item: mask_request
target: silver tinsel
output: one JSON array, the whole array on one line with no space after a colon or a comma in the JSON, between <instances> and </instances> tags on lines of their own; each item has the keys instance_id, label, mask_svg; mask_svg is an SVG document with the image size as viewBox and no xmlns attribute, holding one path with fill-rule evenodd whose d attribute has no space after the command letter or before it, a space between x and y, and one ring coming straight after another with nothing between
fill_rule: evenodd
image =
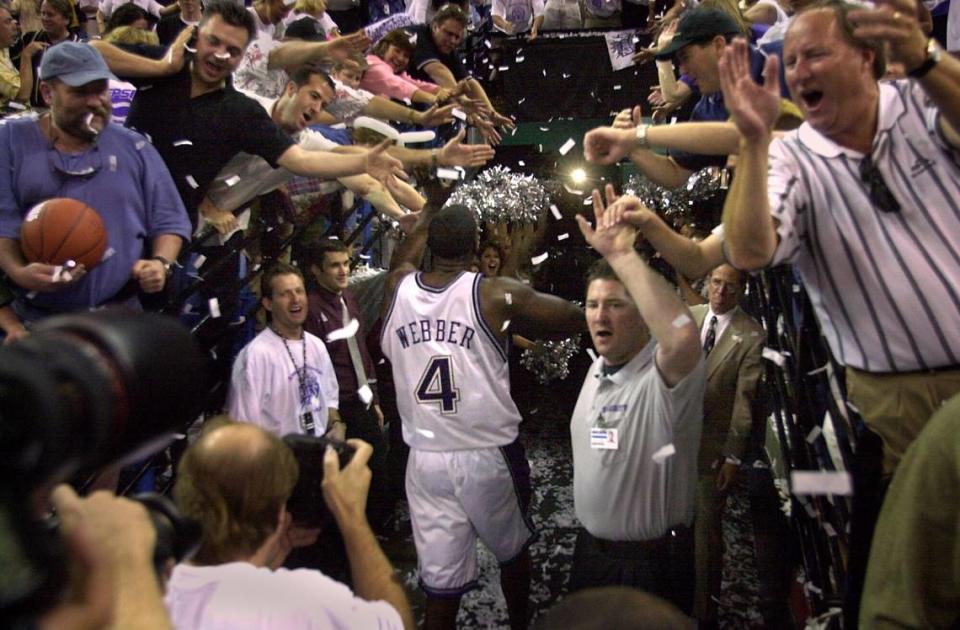
<instances>
[{"instance_id":1,"label":"silver tinsel","mask_svg":"<svg viewBox=\"0 0 960 630\"><path fill-rule=\"evenodd\" d=\"M580 334L573 337L558 341L538 341L534 350L525 350L522 355L520 361L525 368L536 376L537 380L540 384L546 384L554 380L564 380L569 374L569 360L580 351Z\"/></svg>"},{"instance_id":2,"label":"silver tinsel","mask_svg":"<svg viewBox=\"0 0 960 630\"><path fill-rule=\"evenodd\" d=\"M461 184L450 196L446 205L460 204L465 206L476 213L479 222L504 223L508 222L533 223L550 206L550 196L541 182L531 175L514 173L504 166L495 166L480 173L472 181Z\"/></svg>"},{"instance_id":3,"label":"silver tinsel","mask_svg":"<svg viewBox=\"0 0 960 630\"><path fill-rule=\"evenodd\" d=\"M652 182L644 176L636 174L630 175L624 187L624 194L629 194L637 197L649 208L677 226L681 223L695 221L694 208L696 204L709 199L728 187L728 172L724 169L712 165L692 174L685 185L674 189L665 188ZM715 227L711 225L698 227L708 229Z\"/></svg>"}]
</instances>

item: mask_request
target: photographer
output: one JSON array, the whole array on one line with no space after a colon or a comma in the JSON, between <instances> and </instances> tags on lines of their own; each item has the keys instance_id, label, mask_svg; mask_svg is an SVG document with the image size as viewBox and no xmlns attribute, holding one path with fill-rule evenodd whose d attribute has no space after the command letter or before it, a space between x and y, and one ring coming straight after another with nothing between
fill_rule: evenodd
<instances>
[{"instance_id":1,"label":"photographer","mask_svg":"<svg viewBox=\"0 0 960 630\"><path fill-rule=\"evenodd\" d=\"M82 499L67 485L59 485L52 496L61 524L63 538L72 560L70 596L41 618L38 627L44 629L100 628L111 624L115 627L160 630L171 627L162 601L160 588L152 560L157 533L148 516L147 509L140 503L101 491Z\"/></svg>"},{"instance_id":2,"label":"photographer","mask_svg":"<svg viewBox=\"0 0 960 630\"><path fill-rule=\"evenodd\" d=\"M299 468L290 450L278 438L251 424L233 423L213 429L187 450L181 462L174 496L183 515L200 521L202 531L200 548L191 563L176 565L168 585L166 603L177 628L223 627L240 628L278 627L345 627L414 628L414 621L404 590L376 540L363 513L371 475L366 465L373 448L359 440L348 442L355 450L350 462L340 471L337 455L331 448L324 458L323 496L343 535L356 594L318 571L277 569L293 547L311 543L319 532L294 527L285 505L296 483Z\"/></svg>"}]
</instances>

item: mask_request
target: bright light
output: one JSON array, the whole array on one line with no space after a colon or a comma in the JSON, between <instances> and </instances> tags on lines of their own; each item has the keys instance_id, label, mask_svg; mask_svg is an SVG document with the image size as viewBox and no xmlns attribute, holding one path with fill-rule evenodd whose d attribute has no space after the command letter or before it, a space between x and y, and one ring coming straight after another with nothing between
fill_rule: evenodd
<instances>
[{"instance_id":1,"label":"bright light","mask_svg":"<svg viewBox=\"0 0 960 630\"><path fill-rule=\"evenodd\" d=\"M586 172L581 168L577 168L572 171L570 175L573 182L579 184L585 182L587 178Z\"/></svg>"}]
</instances>

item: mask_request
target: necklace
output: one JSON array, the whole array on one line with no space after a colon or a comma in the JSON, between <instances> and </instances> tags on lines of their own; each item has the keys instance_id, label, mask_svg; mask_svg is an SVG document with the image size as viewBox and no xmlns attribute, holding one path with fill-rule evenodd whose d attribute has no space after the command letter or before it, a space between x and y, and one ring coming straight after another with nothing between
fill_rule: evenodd
<instances>
[{"instance_id":1,"label":"necklace","mask_svg":"<svg viewBox=\"0 0 960 630\"><path fill-rule=\"evenodd\" d=\"M286 337L277 330L271 326L271 329L281 340L294 368L299 387L300 400L301 405L308 397L307 386L307 367L306 348L307 344L305 336L302 337L302 366L298 367L296 363L292 352L288 345ZM315 424L312 411L308 409L300 415L301 427L308 434L312 435L314 432Z\"/></svg>"}]
</instances>

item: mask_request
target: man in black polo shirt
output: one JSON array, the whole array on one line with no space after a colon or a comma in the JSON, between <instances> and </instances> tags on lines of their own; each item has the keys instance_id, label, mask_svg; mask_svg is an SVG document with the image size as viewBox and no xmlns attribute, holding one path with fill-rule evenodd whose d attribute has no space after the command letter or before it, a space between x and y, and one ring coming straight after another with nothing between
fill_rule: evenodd
<instances>
[{"instance_id":1,"label":"man in black polo shirt","mask_svg":"<svg viewBox=\"0 0 960 630\"><path fill-rule=\"evenodd\" d=\"M176 63L160 64L151 59L129 53L104 42L94 43L113 71L120 76L137 77L139 87L125 124L147 134L167 165L194 224L197 220L197 209L209 184L228 161L241 151L260 156L274 167L279 166L297 174L322 178L335 178L367 172L380 179L401 171L401 163L384 153L385 144L363 153L344 155L320 151L305 151L277 126L258 103L236 91L227 80L239 64L255 29L250 13L228 0L215 0L207 5L198 29L192 59L179 69ZM175 60L189 31L184 31L170 49Z\"/></svg>"},{"instance_id":2,"label":"man in black polo shirt","mask_svg":"<svg viewBox=\"0 0 960 630\"><path fill-rule=\"evenodd\" d=\"M480 83L470 77L461 60L457 51L464 38L468 21L467 15L457 6L449 4L440 9L429 24L419 25L409 30L416 36L416 47L410 62L409 73L414 78L434 83L444 88L454 89L459 81L466 81L465 95L483 102L483 112L471 114L469 122L479 128L485 139L494 144L500 143L500 136L496 129L500 126L511 128L515 126L511 119L497 112Z\"/></svg>"}]
</instances>

